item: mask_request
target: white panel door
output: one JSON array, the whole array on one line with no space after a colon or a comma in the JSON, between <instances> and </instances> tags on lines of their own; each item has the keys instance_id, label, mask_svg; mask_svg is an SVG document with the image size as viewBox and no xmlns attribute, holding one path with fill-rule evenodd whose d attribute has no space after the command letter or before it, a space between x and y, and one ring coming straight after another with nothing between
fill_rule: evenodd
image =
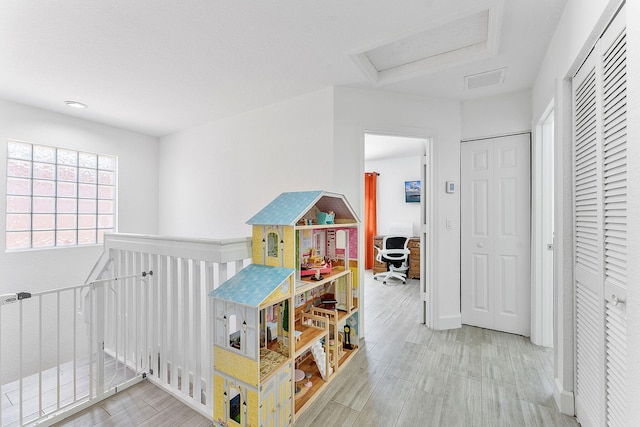
<instances>
[{"instance_id":1,"label":"white panel door","mask_svg":"<svg viewBox=\"0 0 640 427\"><path fill-rule=\"evenodd\" d=\"M491 267L493 255L493 226L492 219L494 215L493 188L493 139L463 144L461 148L461 235L461 289L462 323L489 328L493 328L493 305L490 300L492 292L489 288L494 281L494 272Z\"/></svg>"},{"instance_id":2,"label":"white panel door","mask_svg":"<svg viewBox=\"0 0 640 427\"><path fill-rule=\"evenodd\" d=\"M529 336L530 330L530 134L524 134L464 143L461 148L461 219L461 288L462 322L466 324Z\"/></svg>"}]
</instances>

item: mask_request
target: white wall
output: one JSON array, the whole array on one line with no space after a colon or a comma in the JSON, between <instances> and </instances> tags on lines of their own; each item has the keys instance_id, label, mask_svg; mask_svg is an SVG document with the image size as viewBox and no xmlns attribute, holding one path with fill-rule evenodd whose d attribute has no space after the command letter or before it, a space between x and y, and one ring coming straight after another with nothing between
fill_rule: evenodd
<instances>
[{"instance_id":1,"label":"white wall","mask_svg":"<svg viewBox=\"0 0 640 427\"><path fill-rule=\"evenodd\" d=\"M554 35L538 73L532 89L532 109L534 121L536 122L555 95L558 84L569 75L576 71L578 66L586 57L612 16L612 12L616 10L620 0L590 0L587 8L584 1L576 0L568 0Z\"/></svg>"},{"instance_id":2,"label":"white wall","mask_svg":"<svg viewBox=\"0 0 640 427\"><path fill-rule=\"evenodd\" d=\"M532 91L532 120L537 123L552 100L555 105L555 174L556 183L554 204L555 208L554 275L556 283L555 304L556 312L554 330L555 397L561 412L573 414L574 367L573 280L573 263L571 149L571 96L569 79L577 70L610 20L621 1L617 0L591 0L588 7L580 0L568 0L564 11L535 81ZM629 90L628 129L629 141L638 140L638 98L637 85L639 74L637 64L639 59L637 37L637 17L639 12L637 2L629 2L627 14L630 34L636 34L635 50L629 43L627 50L629 67ZM640 308L637 299L628 303L629 331L637 331ZM630 340L630 366L639 374L640 343L636 340ZM639 158L633 144L629 144L628 154L630 183L636 172ZM633 254L632 247L638 248L639 228L630 221L628 228L629 251ZM640 401L639 381L631 381L628 402ZM633 218L633 201L638 200L637 187L629 185L629 218ZM638 283L639 274L635 263L630 262L628 274L628 283ZM640 419L640 410L634 404L628 409L636 414L628 420ZM636 105L633 109L634 93Z\"/></svg>"},{"instance_id":3,"label":"white wall","mask_svg":"<svg viewBox=\"0 0 640 427\"><path fill-rule=\"evenodd\" d=\"M413 226L412 236L419 236L421 216L420 211L420 203L406 203L404 189L405 181L421 181L421 164L420 147L417 147L417 155L406 157L397 157L365 161L365 171L377 171L380 175L377 181L377 218L378 222L377 229L379 235L390 234L393 224L399 222L411 222ZM417 139L416 144L420 144Z\"/></svg>"},{"instance_id":4,"label":"white wall","mask_svg":"<svg viewBox=\"0 0 640 427\"><path fill-rule=\"evenodd\" d=\"M531 131L531 92L527 90L493 97L462 101L461 106L461 140L482 138Z\"/></svg>"},{"instance_id":5,"label":"white wall","mask_svg":"<svg viewBox=\"0 0 640 427\"><path fill-rule=\"evenodd\" d=\"M446 180L459 181L460 106L457 102L375 91L340 88L328 88L223 120L212 122L162 138L160 144L160 234L221 238L248 236L251 229L243 223L283 191L323 189L344 194L361 216L363 211L364 131L385 131L392 134L434 138L434 190L434 223L438 234L434 238L435 273L439 309L437 327L459 327L459 271L451 265L459 265L459 197L444 192ZM452 230L445 229L446 218L452 218L455 225Z\"/></svg>"},{"instance_id":6,"label":"white wall","mask_svg":"<svg viewBox=\"0 0 640 427\"><path fill-rule=\"evenodd\" d=\"M456 101L436 99L388 92L337 87L335 91L334 132L334 186L339 187L360 213L364 211L364 132L409 136L433 140L432 164L433 168L433 217L434 233L432 241L433 275L432 291L434 300L433 327L440 329L461 327L460 308L459 242L460 204L459 193L445 194L445 181L459 182L460 172L460 104ZM446 229L446 219L452 219L453 229Z\"/></svg>"},{"instance_id":7,"label":"white wall","mask_svg":"<svg viewBox=\"0 0 640 427\"><path fill-rule=\"evenodd\" d=\"M326 190L340 192L340 186L333 186L333 163L332 114L333 92L331 88L319 91L226 119L212 122L162 138L160 144L160 234L210 238L248 237L251 231L245 222L283 191Z\"/></svg>"},{"instance_id":8,"label":"white wall","mask_svg":"<svg viewBox=\"0 0 640 427\"><path fill-rule=\"evenodd\" d=\"M118 227L120 232L154 234L158 232L158 143L156 138L135 133L31 107L0 100L0 195L0 212L5 212L6 194L6 144L8 139L20 140L37 144L50 145L72 149L118 156ZM101 246L64 248L4 253L5 235L0 232L0 271L4 272L0 287L1 291L36 290L80 283L85 279L101 251ZM5 216L0 214L0 224L5 228Z\"/></svg>"},{"instance_id":9,"label":"white wall","mask_svg":"<svg viewBox=\"0 0 640 427\"><path fill-rule=\"evenodd\" d=\"M118 156L118 213L119 231L149 234L156 234L158 230L158 172L158 142L155 138L23 105L0 100L0 213L0 223L5 230L6 178L6 143L10 139ZM75 247L15 252L5 252L5 234L0 232L0 293L35 292L83 283L102 251L102 246ZM3 357L2 383L16 374L15 357L9 358L8 352L16 352L9 345L2 345ZM9 322L10 307L6 305L3 314L3 343L17 342L16 336L5 334L13 329L4 322ZM56 354L49 349L48 354ZM28 370L34 366L24 366ZM35 321L27 317L29 322Z\"/></svg>"}]
</instances>

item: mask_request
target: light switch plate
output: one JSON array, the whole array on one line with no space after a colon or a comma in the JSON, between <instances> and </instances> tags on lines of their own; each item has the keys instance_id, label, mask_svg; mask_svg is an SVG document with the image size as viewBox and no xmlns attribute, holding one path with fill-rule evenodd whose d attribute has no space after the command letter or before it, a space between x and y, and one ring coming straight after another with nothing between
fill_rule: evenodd
<instances>
[{"instance_id":1,"label":"light switch plate","mask_svg":"<svg viewBox=\"0 0 640 427\"><path fill-rule=\"evenodd\" d=\"M455 192L455 182L453 181L447 181L446 184L446 192L451 194Z\"/></svg>"}]
</instances>

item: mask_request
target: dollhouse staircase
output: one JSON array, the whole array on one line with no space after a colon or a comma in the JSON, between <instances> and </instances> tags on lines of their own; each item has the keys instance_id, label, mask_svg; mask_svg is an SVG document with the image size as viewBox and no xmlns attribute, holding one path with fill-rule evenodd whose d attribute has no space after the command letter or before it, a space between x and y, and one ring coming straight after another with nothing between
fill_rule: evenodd
<instances>
[{"instance_id":1,"label":"dollhouse staircase","mask_svg":"<svg viewBox=\"0 0 640 427\"><path fill-rule=\"evenodd\" d=\"M332 374L333 368L329 365L329 370L327 375L326 362L326 355L324 347L319 339L311 348L311 351L313 355L316 364L323 380L326 380L327 377Z\"/></svg>"}]
</instances>

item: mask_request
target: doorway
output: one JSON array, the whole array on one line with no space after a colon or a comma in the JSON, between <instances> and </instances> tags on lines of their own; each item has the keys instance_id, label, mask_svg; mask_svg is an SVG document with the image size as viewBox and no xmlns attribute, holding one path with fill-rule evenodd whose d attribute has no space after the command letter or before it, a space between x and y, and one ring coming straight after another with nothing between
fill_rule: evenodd
<instances>
[{"instance_id":1,"label":"doorway","mask_svg":"<svg viewBox=\"0 0 640 427\"><path fill-rule=\"evenodd\" d=\"M461 301L462 323L474 326L529 336L531 304L530 283L530 133L463 142L461 149Z\"/></svg>"},{"instance_id":2,"label":"doorway","mask_svg":"<svg viewBox=\"0 0 640 427\"><path fill-rule=\"evenodd\" d=\"M420 293L422 297L422 310L419 314L421 323L431 325L427 293L432 269L428 268L431 243L430 238L431 180L430 156L431 145L430 138L371 133L364 133L364 171L377 173L376 235L403 234L418 238L418 251L413 250L409 261L410 265L419 265ZM418 201L415 196L407 197L406 190L407 182L420 182L420 194ZM366 222L363 229L367 229Z\"/></svg>"}]
</instances>

